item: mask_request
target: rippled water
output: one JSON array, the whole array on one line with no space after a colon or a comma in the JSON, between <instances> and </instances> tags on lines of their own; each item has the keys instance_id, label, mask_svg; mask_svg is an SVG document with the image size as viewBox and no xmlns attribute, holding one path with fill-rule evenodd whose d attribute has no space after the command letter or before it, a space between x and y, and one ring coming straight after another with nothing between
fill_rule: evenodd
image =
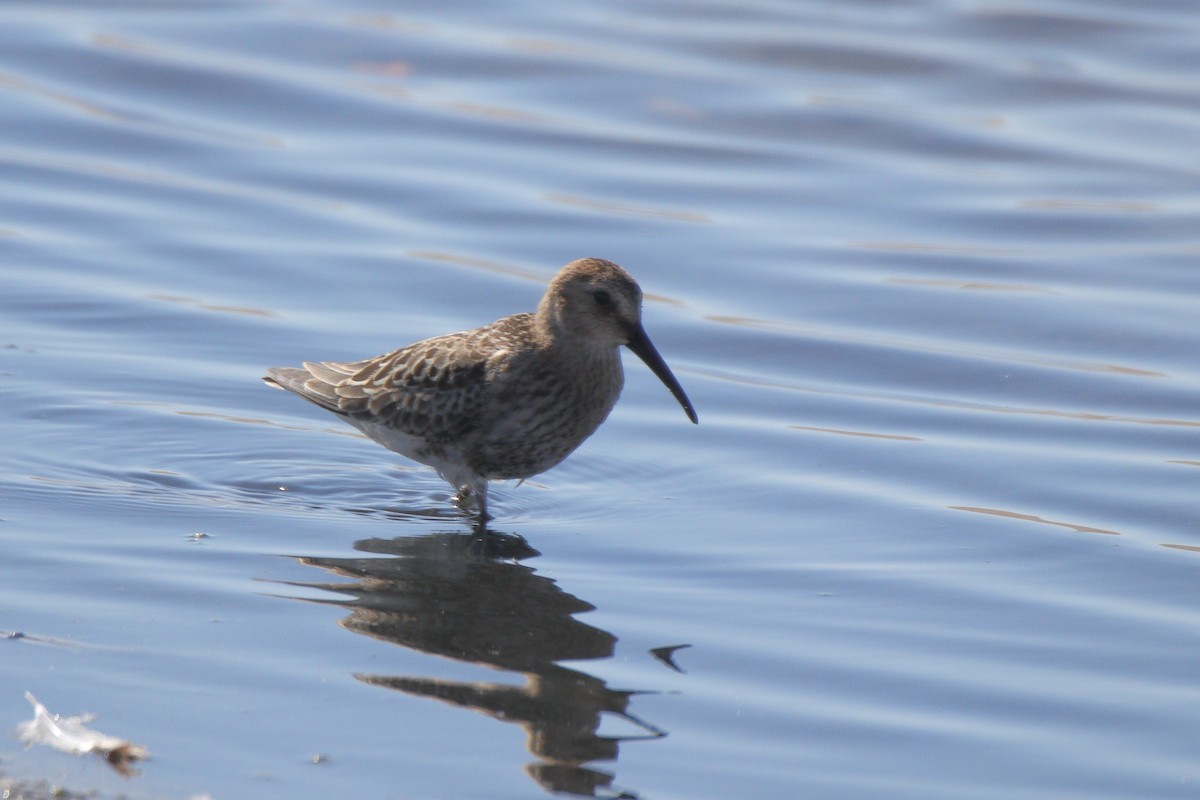
<instances>
[{"instance_id":1,"label":"rippled water","mask_svg":"<svg viewBox=\"0 0 1200 800\"><path fill-rule=\"evenodd\" d=\"M1199 585L1200 257L1200 9L1189 3L743 2L345 4L197 2L11 2L0 8L0 631L10 635L0 667L0 728L28 719L27 690L59 714L98 713L94 727L148 746L154 757L127 781L98 761L0 743L0 774L133 798L527 798L551 793L626 798L1193 798L1200 795ZM527 483L494 488L495 539L475 541L442 481L257 379L267 365L362 357L532 307L561 263L587 254L624 263L647 290L646 327L698 407L695 428L650 373L630 357L625 395L604 428L562 466Z\"/></svg>"}]
</instances>

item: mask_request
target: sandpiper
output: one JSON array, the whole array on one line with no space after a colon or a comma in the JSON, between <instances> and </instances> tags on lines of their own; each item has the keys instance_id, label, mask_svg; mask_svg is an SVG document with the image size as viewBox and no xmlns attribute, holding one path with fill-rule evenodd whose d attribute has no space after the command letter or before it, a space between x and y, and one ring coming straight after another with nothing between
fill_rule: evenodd
<instances>
[{"instance_id":1,"label":"sandpiper","mask_svg":"<svg viewBox=\"0 0 1200 800\"><path fill-rule=\"evenodd\" d=\"M535 313L518 313L477 329L430 338L374 358L352 362L305 362L302 368L272 367L264 380L331 411L383 446L434 469L458 491L456 501L465 510L477 506L479 530L486 530L488 480L529 478L559 464L599 427L613 407L624 384L619 345L629 346L669 389L693 423L699 422L692 404L642 327L642 290L622 267L604 259L586 258L570 262L552 279Z\"/></svg>"}]
</instances>

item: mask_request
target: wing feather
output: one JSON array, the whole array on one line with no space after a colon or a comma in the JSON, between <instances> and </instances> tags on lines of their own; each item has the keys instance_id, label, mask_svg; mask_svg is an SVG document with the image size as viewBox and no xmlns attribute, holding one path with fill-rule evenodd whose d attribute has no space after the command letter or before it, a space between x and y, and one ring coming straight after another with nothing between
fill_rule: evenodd
<instances>
[{"instance_id":1,"label":"wing feather","mask_svg":"<svg viewBox=\"0 0 1200 800\"><path fill-rule=\"evenodd\" d=\"M502 366L507 355L529 341L533 315L519 314L476 330L434 337L374 358L355 362L305 362L303 369L280 367L268 369L268 380L324 408L350 418L380 424L433 442L448 443L462 438L475 428L488 399L490 380Z\"/></svg>"}]
</instances>

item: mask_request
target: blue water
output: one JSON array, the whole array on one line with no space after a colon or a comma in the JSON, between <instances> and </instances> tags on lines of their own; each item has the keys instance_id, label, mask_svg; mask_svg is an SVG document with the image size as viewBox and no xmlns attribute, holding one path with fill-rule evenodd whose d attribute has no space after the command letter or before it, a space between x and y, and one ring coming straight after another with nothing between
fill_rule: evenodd
<instances>
[{"instance_id":1,"label":"blue water","mask_svg":"<svg viewBox=\"0 0 1200 800\"><path fill-rule=\"evenodd\" d=\"M62 715L96 712L95 728L147 746L153 757L126 781L100 761L0 740L0 774L112 798L535 798L543 795L666 798L1194 798L1200 795L1200 581L1200 161L1200 8L1188 3L738 2L353 4L326 2L38 3L0 7L0 632L23 636L0 641L0 729L30 718L25 690ZM606 425L564 464L523 484L493 487L494 540L477 542L438 476L363 439L333 417L259 382L265 366L358 358L532 308L559 265L584 255L624 264L646 290L645 326L699 410L697 428L647 369L629 356L625 393Z\"/></svg>"}]
</instances>

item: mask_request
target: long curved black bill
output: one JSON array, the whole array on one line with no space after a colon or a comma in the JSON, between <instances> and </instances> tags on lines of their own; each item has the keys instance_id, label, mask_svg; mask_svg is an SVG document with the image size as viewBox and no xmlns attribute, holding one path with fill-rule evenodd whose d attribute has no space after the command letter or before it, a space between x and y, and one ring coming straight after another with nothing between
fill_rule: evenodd
<instances>
[{"instance_id":1,"label":"long curved black bill","mask_svg":"<svg viewBox=\"0 0 1200 800\"><path fill-rule=\"evenodd\" d=\"M630 333L627 345L654 373L672 393L692 422L698 424L698 417L684 390L650 340L643 327L639 323Z\"/></svg>"}]
</instances>

